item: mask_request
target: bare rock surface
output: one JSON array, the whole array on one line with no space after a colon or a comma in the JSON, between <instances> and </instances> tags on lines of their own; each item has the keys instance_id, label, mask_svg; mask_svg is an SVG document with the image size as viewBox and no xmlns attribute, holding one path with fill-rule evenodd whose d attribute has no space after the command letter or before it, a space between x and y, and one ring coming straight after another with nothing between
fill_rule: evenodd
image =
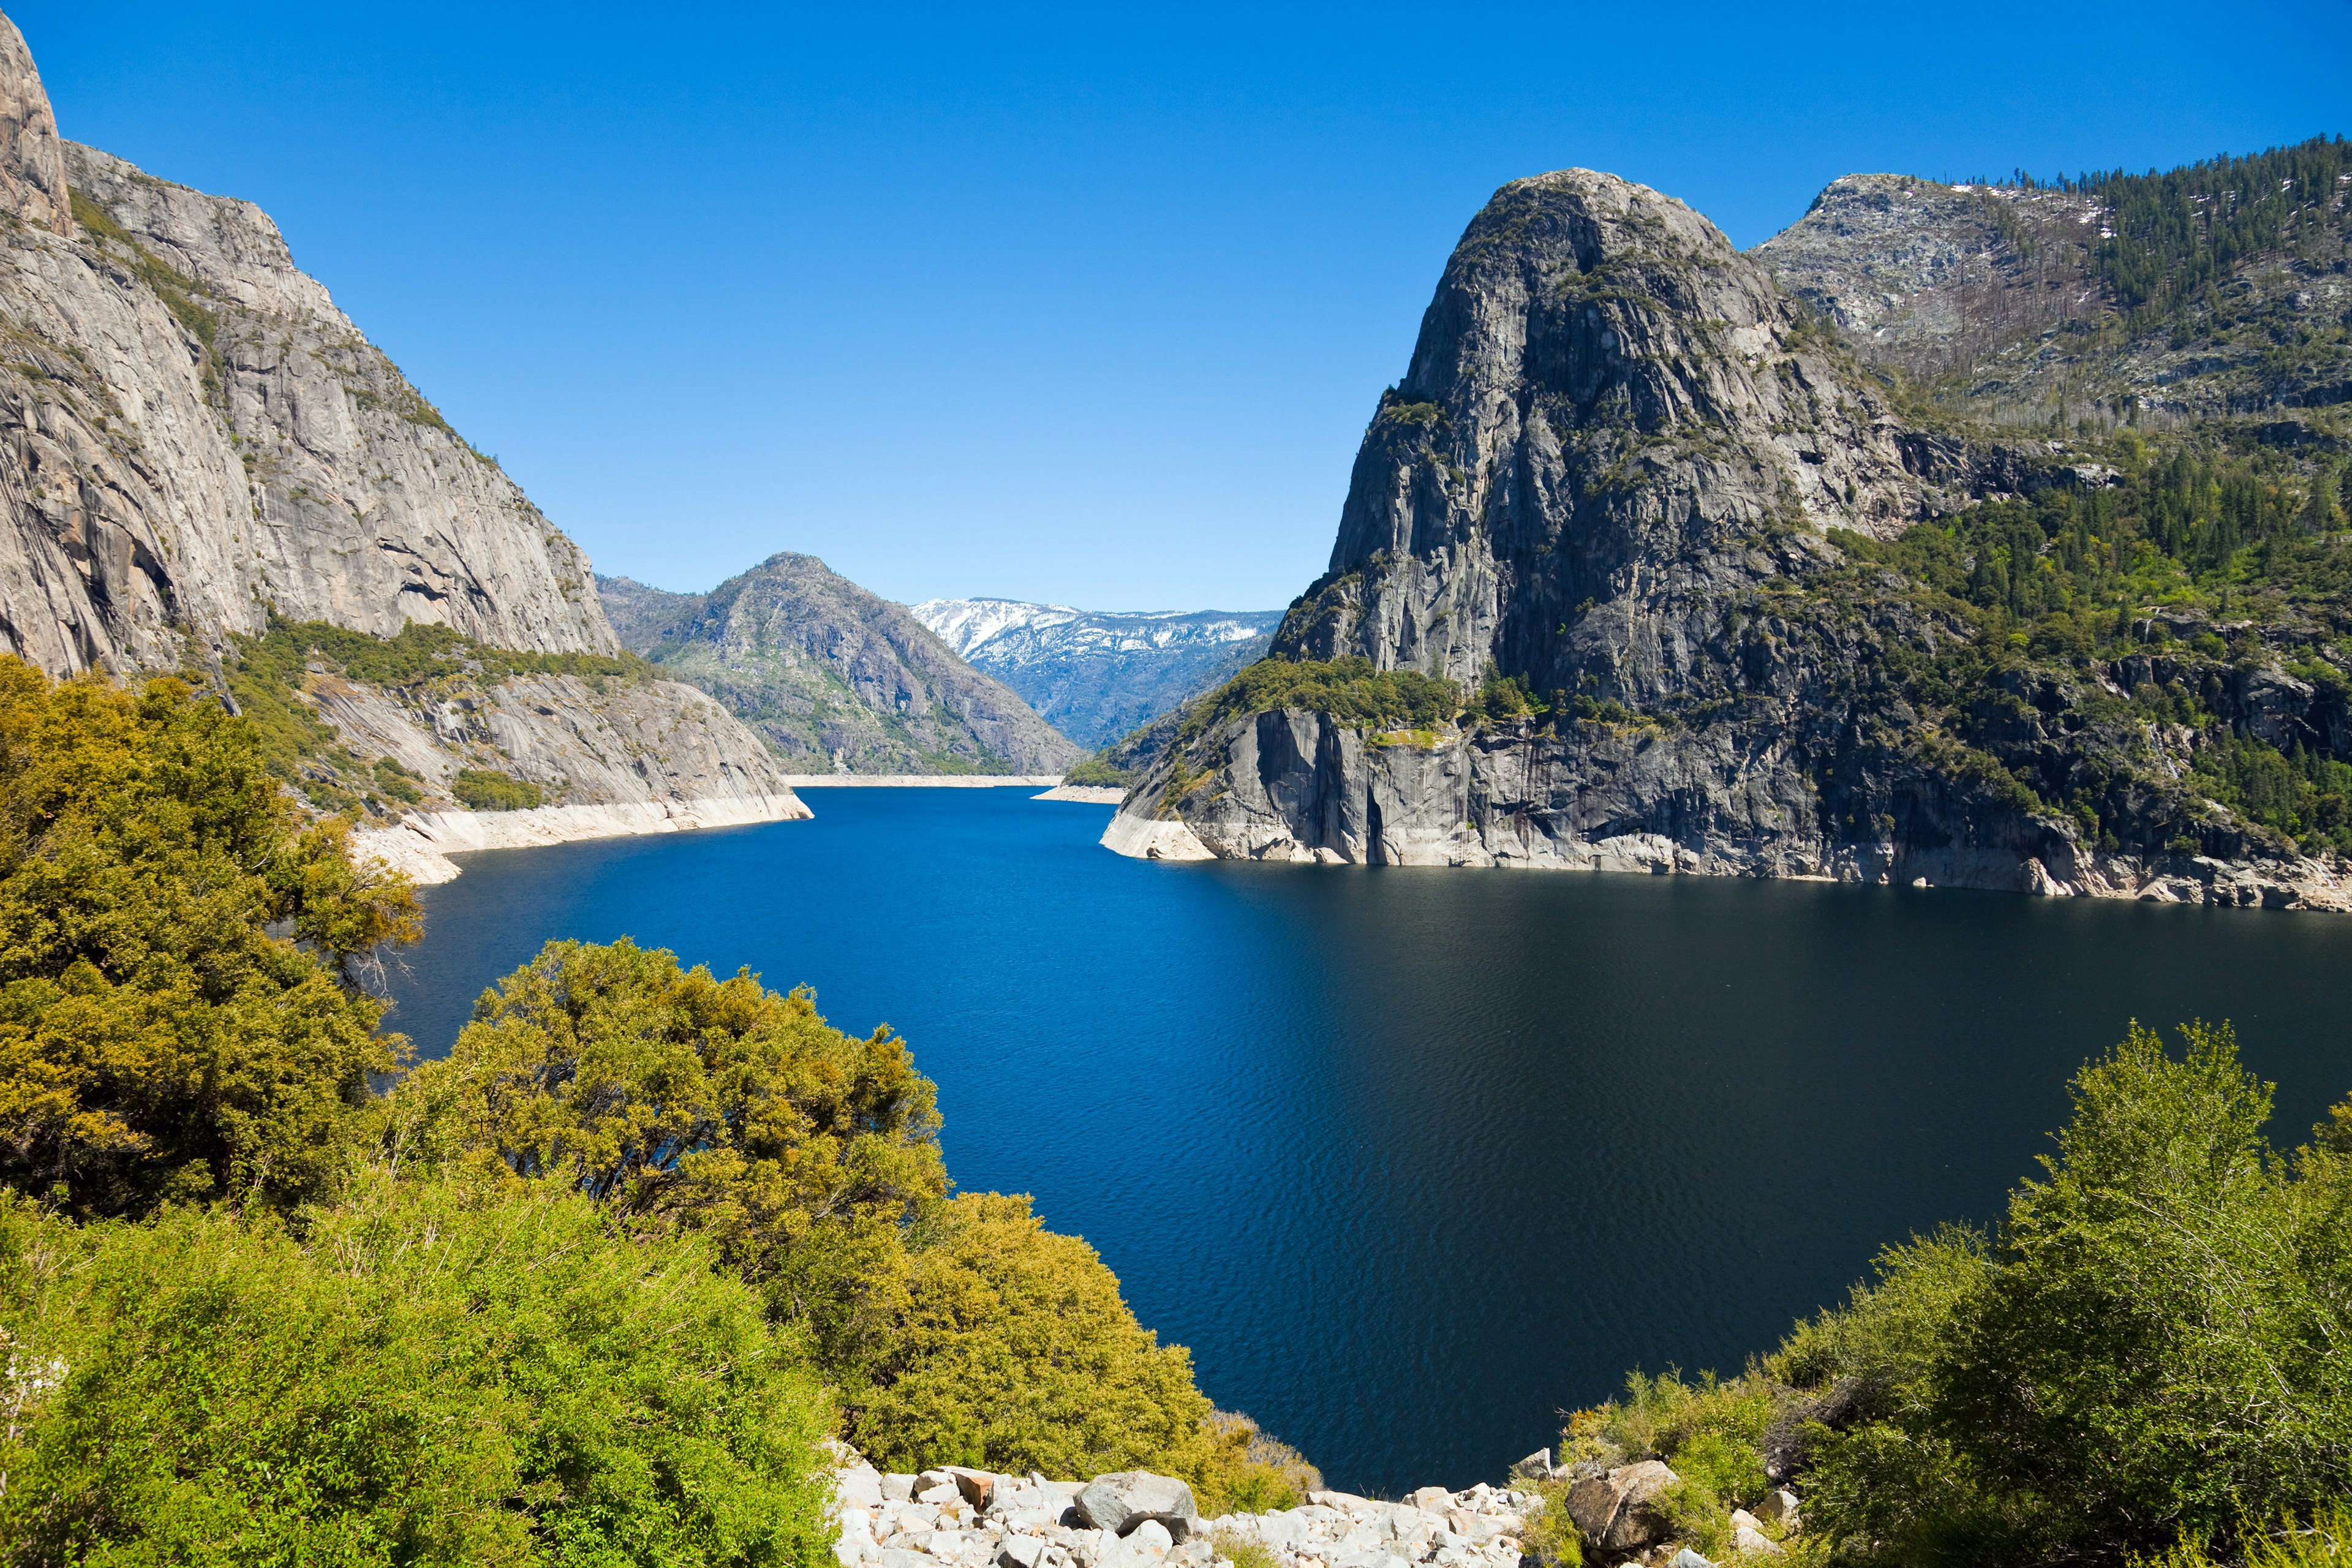
<instances>
[{"instance_id":1,"label":"bare rock surface","mask_svg":"<svg viewBox=\"0 0 2352 1568\"><path fill-rule=\"evenodd\" d=\"M1436 677L1472 695L1503 676L1552 712L1547 724L1482 704L1454 723L1395 730L1301 707L1194 709L1113 752L1136 783L1102 842L1126 855L1801 877L2244 905L2352 908L2352 870L2230 817L2188 790L2196 739L2100 709L2085 728L2084 694L2036 683L1989 695L1979 734L2003 763L1925 730L1888 671L1974 631L1916 600L1893 574L1856 565L1838 538L1888 537L1982 494L2104 482L2051 455L1909 430L1850 351L1780 290L1764 259L1741 254L1684 205L1612 176L1573 170L1505 185L1469 226L1439 282L1405 376L1383 396L1357 458L1328 570L1288 612L1271 658ZM2225 670L2159 660L2076 680L2126 692L2188 672L2222 719L2328 744L2330 711L2296 690L2277 656ZM2132 780L2126 811L2189 826L2133 848L2049 807L2095 776ZM1916 236L1893 261L1931 280L1963 264ZM1881 217L1900 237L1942 211Z\"/></svg>"},{"instance_id":2,"label":"bare rock surface","mask_svg":"<svg viewBox=\"0 0 2352 1568\"><path fill-rule=\"evenodd\" d=\"M2352 302L2342 239L2310 230L2291 248L2238 258L2218 282L2234 330L2182 333L2163 321L2129 326L2094 263L2094 250L2115 232L2095 197L2080 191L1938 183L1899 174L1855 174L1832 181L1799 221L1753 251L1791 292L1851 332L1866 358L1925 382L1947 381L1969 403L1996 417L2044 410L2055 393L2079 407L2130 398L2147 415L2186 416L2341 402L2352 382L2352 348L2332 331Z\"/></svg>"},{"instance_id":3,"label":"bare rock surface","mask_svg":"<svg viewBox=\"0 0 2352 1568\"><path fill-rule=\"evenodd\" d=\"M72 237L74 229L61 143L52 109L23 37L11 21L0 16L0 206L24 222L63 237Z\"/></svg>"},{"instance_id":4,"label":"bare rock surface","mask_svg":"<svg viewBox=\"0 0 2352 1568\"><path fill-rule=\"evenodd\" d=\"M233 666L236 636L262 634L273 615L389 637L413 622L447 626L481 647L535 655L618 655L621 645L600 608L587 559L488 458L470 447L295 262L275 224L254 205L169 184L101 151L63 141L23 37L0 17L0 647L57 674ZM470 766L532 782L584 832L593 810L626 806L670 826L750 813L804 814L756 737L698 692L669 681L586 682L568 675L529 675L431 692L384 690L322 671L299 694L363 769L388 760L421 785L425 816L448 815L447 782Z\"/></svg>"},{"instance_id":5,"label":"bare rock surface","mask_svg":"<svg viewBox=\"0 0 2352 1568\"><path fill-rule=\"evenodd\" d=\"M966 1471L882 1476L852 1455L836 1473L832 1518L837 1530L835 1554L843 1568L1202 1568L1231 1563L1229 1550L1243 1542L1263 1548L1284 1568L1517 1568L1533 1493L1479 1485L1460 1492L1424 1487L1402 1504L1320 1490L1297 1509L1198 1519L1184 1482L1141 1472L1121 1472L1084 1482Z\"/></svg>"}]
</instances>

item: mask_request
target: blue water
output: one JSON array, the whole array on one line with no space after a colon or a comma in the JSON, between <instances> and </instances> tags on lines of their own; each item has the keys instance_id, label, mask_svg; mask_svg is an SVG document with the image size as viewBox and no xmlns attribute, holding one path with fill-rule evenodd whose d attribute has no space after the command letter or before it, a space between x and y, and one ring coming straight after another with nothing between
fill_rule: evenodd
<instances>
[{"instance_id":1,"label":"blue water","mask_svg":"<svg viewBox=\"0 0 2352 1568\"><path fill-rule=\"evenodd\" d=\"M812 791L814 822L472 856L459 881L427 891L428 933L398 982L395 1018L428 1056L445 1053L478 993L554 937L633 937L724 972L747 964L778 988L808 982L836 1026L898 1027L940 1087L948 1165L963 1188L1031 1192L1046 1221L1098 1247L1144 1323L1192 1350L1203 1390L1302 1447L1341 1487L1466 1486L1555 1437L1560 1413L1609 1396L1630 1367L1734 1368L1863 1273L1877 1247L1947 1218L1990 1219L2065 1115L2064 1079L2129 1019L2233 1018L2250 1064L2280 1085L2278 1127L2293 1141L2352 1086L2352 918L1784 883L1479 871L1136 863L1096 847L1109 808L1031 801L1024 790Z\"/></svg>"}]
</instances>

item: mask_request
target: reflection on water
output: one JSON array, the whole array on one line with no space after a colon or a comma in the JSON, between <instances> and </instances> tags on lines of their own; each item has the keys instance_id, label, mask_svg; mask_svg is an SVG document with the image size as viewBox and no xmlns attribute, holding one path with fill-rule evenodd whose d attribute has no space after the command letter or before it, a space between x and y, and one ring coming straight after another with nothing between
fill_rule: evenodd
<instances>
[{"instance_id":1,"label":"reflection on water","mask_svg":"<svg viewBox=\"0 0 2352 1568\"><path fill-rule=\"evenodd\" d=\"M807 982L840 1026L897 1026L940 1085L949 1166L964 1188L1032 1192L1050 1225L1085 1235L1117 1269L1141 1320L1194 1352L1204 1391L1303 1447L1338 1485L1356 1489L1467 1485L1555 1437L1560 1413L1612 1394L1629 1366L1735 1367L1860 1275L1878 1246L1948 1217L1990 1220L2065 1114L2064 1079L2130 1019L2233 1018L2251 1065L2280 1083L2278 1131L2291 1142L2352 1084L2344 990L2352 919L1797 884L1492 871L1134 863L1095 847L1108 808L1028 801L1020 790L818 792L815 822L475 856L458 882L427 892L429 934L400 982L394 1025L442 1054L480 989L555 937L633 937L724 972L747 964L779 988Z\"/></svg>"}]
</instances>

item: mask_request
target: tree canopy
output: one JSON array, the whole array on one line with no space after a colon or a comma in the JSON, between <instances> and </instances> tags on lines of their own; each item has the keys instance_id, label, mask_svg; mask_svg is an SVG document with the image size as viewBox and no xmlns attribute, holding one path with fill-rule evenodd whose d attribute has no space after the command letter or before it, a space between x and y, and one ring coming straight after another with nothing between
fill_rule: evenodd
<instances>
[{"instance_id":1,"label":"tree canopy","mask_svg":"<svg viewBox=\"0 0 2352 1568\"><path fill-rule=\"evenodd\" d=\"M368 1099L368 1076L393 1068L404 1041L373 1034L383 1008L358 986L353 967L380 944L416 934L417 910L406 883L354 868L341 820L306 824L262 763L251 728L179 680L155 679L134 697L95 677L58 683L15 659L0 658L0 1181L81 1215L141 1214L163 1201L253 1197L281 1207L319 1194L348 1146Z\"/></svg>"}]
</instances>

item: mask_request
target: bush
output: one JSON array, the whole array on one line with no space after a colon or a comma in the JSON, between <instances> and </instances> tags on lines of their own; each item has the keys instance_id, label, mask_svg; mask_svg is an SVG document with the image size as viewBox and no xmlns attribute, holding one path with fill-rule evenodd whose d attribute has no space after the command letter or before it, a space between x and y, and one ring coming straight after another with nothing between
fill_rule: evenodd
<instances>
[{"instance_id":1,"label":"bush","mask_svg":"<svg viewBox=\"0 0 2352 1568\"><path fill-rule=\"evenodd\" d=\"M450 792L470 809L480 811L512 811L536 808L542 804L542 792L537 785L501 773L465 768L455 774Z\"/></svg>"},{"instance_id":2,"label":"bush","mask_svg":"<svg viewBox=\"0 0 2352 1568\"><path fill-rule=\"evenodd\" d=\"M606 947L559 942L484 995L447 1060L421 1067L385 1109L385 1146L398 1157L576 1190L645 1226L699 1233L764 1296L771 1318L803 1332L820 1371L840 1392L845 1436L877 1463L912 1468L952 1462L1077 1476L1137 1466L1185 1477L1210 1500L1233 1487L1268 1489L1286 1473L1244 1433L1214 1428L1183 1349L1160 1346L1120 1299L1116 1278L1085 1242L1045 1231L1023 1198L975 1194L947 1200L933 1088L887 1027L862 1040L828 1026L806 990L778 996L746 971L724 982L625 941Z\"/></svg>"},{"instance_id":3,"label":"bush","mask_svg":"<svg viewBox=\"0 0 2352 1568\"><path fill-rule=\"evenodd\" d=\"M622 1237L584 1200L542 1188L499 1197L376 1176L303 1236L216 1211L170 1210L151 1224L67 1225L16 1199L0 1200L0 1322L17 1408L0 1433L0 1531L14 1563L71 1562L773 1564L818 1563L824 1552L814 1449L828 1417L821 1391L764 1323L752 1291L711 1269L702 1248Z\"/></svg>"},{"instance_id":4,"label":"bush","mask_svg":"<svg viewBox=\"0 0 2352 1568\"><path fill-rule=\"evenodd\" d=\"M842 1368L849 1440L880 1465L907 1469L951 1462L1003 1471L1082 1477L1127 1468L1162 1468L1204 1479L1208 1403L1193 1387L1188 1351L1160 1346L1121 1300L1116 1278L1085 1241L1045 1231L1024 1196L966 1194L931 1213L910 1239L905 1303L866 1355Z\"/></svg>"},{"instance_id":5,"label":"bush","mask_svg":"<svg viewBox=\"0 0 2352 1568\"><path fill-rule=\"evenodd\" d=\"M1452 681L1410 670L1378 671L1367 658L1349 657L1328 662L1268 658L1246 668L1192 710L1182 728L1186 740L1229 718L1284 709L1301 709L1322 713L1360 727L1430 729L1450 721L1462 708L1461 689Z\"/></svg>"},{"instance_id":6,"label":"bush","mask_svg":"<svg viewBox=\"0 0 2352 1568\"><path fill-rule=\"evenodd\" d=\"M1083 760L1066 773L1063 782L1067 784L1092 787L1125 787L1129 780L1125 771L1114 765L1104 756L1099 754Z\"/></svg>"},{"instance_id":7,"label":"bush","mask_svg":"<svg viewBox=\"0 0 2352 1568\"><path fill-rule=\"evenodd\" d=\"M2352 1360L2335 1348L2352 1340L2352 1161L2324 1143L2282 1157L2262 1139L2270 1090L2238 1066L2231 1031L2190 1025L2179 1059L2137 1025L2114 1053L2075 1079L2074 1115L2043 1178L2017 1189L1999 1243L1989 1253L1949 1239L1896 1254L1881 1282L1844 1312L1799 1332L1784 1354L1792 1373L1860 1378L1874 1388L1865 1419L1819 1444L1810 1520L1856 1552L1907 1564L1999 1558L2021 1562L2164 1551L2184 1536L2233 1551L2245 1520L2299 1518L2352 1489Z\"/></svg>"},{"instance_id":8,"label":"bush","mask_svg":"<svg viewBox=\"0 0 2352 1568\"><path fill-rule=\"evenodd\" d=\"M152 681L136 699L93 677L58 684L14 658L0 658L0 1181L81 1215L142 1214L163 1201L229 1197L286 1206L317 1194L342 1162L368 1098L368 1075L391 1069L404 1041L372 1035L383 1006L362 992L354 970L379 943L415 938L418 910L406 882L353 868L344 822L304 825L264 765L252 729L175 679Z\"/></svg>"}]
</instances>

